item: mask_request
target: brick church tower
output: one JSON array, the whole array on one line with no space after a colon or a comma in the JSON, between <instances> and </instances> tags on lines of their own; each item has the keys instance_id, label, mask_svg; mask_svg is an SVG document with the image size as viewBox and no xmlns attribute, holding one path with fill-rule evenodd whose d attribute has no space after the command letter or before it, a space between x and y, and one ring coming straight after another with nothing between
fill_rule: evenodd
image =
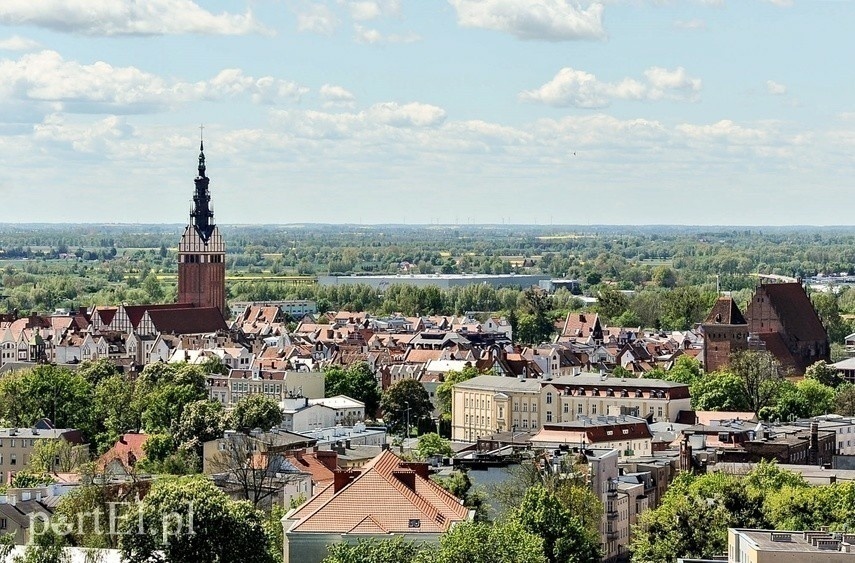
<instances>
[{"instance_id":1,"label":"brick church tower","mask_svg":"<svg viewBox=\"0 0 855 563\"><path fill-rule=\"evenodd\" d=\"M206 168L203 143L200 143L198 175L195 179L195 190L189 223L180 240L178 250L179 257L178 272L178 302L192 304L198 307L217 307L225 317L226 313L225 292L225 245L218 229L213 220L213 209L210 204L209 179L206 175Z\"/></svg>"}]
</instances>

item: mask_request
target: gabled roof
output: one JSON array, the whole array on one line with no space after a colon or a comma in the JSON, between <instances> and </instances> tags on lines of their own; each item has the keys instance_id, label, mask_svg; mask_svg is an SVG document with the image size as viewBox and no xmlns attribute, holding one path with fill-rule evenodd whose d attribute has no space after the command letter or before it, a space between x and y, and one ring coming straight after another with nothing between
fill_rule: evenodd
<instances>
[{"instance_id":1,"label":"gabled roof","mask_svg":"<svg viewBox=\"0 0 855 563\"><path fill-rule=\"evenodd\" d=\"M201 308L191 308L151 309L147 312L157 331L161 333L186 334L207 333L228 330L222 314L217 307L203 307Z\"/></svg>"},{"instance_id":2,"label":"gabled roof","mask_svg":"<svg viewBox=\"0 0 855 563\"><path fill-rule=\"evenodd\" d=\"M182 303L177 303L173 304L157 304L135 305L129 305L123 306L124 311L127 316L132 327L137 328L140 322L147 311L165 310L186 309L193 308L194 304Z\"/></svg>"},{"instance_id":3,"label":"gabled roof","mask_svg":"<svg viewBox=\"0 0 855 563\"><path fill-rule=\"evenodd\" d=\"M448 531L454 523L469 519L469 511L461 501L412 468L387 449L367 463L352 481L342 486L329 485L311 500L285 517L295 522L287 533L302 533L375 534L381 530L385 533L442 533Z\"/></svg>"},{"instance_id":4,"label":"gabled roof","mask_svg":"<svg viewBox=\"0 0 855 563\"><path fill-rule=\"evenodd\" d=\"M148 434L128 433L120 437L118 441L106 452L97 460L96 464L99 469L103 469L114 460L119 462L124 468L132 468L139 461L146 457L143 448L144 443L148 440Z\"/></svg>"},{"instance_id":5,"label":"gabled roof","mask_svg":"<svg viewBox=\"0 0 855 563\"><path fill-rule=\"evenodd\" d=\"M747 322L738 307L735 301L730 297L719 297L713 307L703 324L716 324L739 325L745 325Z\"/></svg>"},{"instance_id":6,"label":"gabled roof","mask_svg":"<svg viewBox=\"0 0 855 563\"><path fill-rule=\"evenodd\" d=\"M799 341L826 341L828 337L823 325L806 292L800 283L771 283L758 286L758 293L765 293L772 306L776 311L789 336L794 337Z\"/></svg>"}]
</instances>

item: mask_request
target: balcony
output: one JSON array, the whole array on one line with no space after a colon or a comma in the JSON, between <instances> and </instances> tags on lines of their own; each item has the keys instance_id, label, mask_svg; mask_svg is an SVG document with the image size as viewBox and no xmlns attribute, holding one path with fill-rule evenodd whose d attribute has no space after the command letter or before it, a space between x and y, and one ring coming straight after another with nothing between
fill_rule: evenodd
<instances>
[{"instance_id":1,"label":"balcony","mask_svg":"<svg viewBox=\"0 0 855 563\"><path fill-rule=\"evenodd\" d=\"M613 510L609 510L606 512L606 516L608 520L613 520L617 519L618 515L618 511L611 509Z\"/></svg>"}]
</instances>

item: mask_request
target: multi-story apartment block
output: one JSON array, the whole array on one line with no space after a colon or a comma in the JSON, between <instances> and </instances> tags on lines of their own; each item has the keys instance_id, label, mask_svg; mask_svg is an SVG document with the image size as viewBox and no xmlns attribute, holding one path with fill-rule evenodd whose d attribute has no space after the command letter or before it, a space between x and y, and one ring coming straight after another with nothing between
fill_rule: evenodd
<instances>
[{"instance_id":1,"label":"multi-story apartment block","mask_svg":"<svg viewBox=\"0 0 855 563\"><path fill-rule=\"evenodd\" d=\"M539 411L541 384L541 380L484 375L473 378L454 386L452 394L452 440L474 442L481 436L493 434L497 429L522 431L537 430L542 422Z\"/></svg>"},{"instance_id":2,"label":"multi-story apartment block","mask_svg":"<svg viewBox=\"0 0 855 563\"><path fill-rule=\"evenodd\" d=\"M567 422L603 415L630 415L644 418L650 414L654 420L675 422L681 410L690 411L689 387L684 384L652 379L618 378L593 375L564 376L556 379L532 379L503 377L484 375L455 385L452 396L452 440L475 441L480 437L503 431L528 431L540 429L544 424Z\"/></svg>"},{"instance_id":3,"label":"multi-story apartment block","mask_svg":"<svg viewBox=\"0 0 855 563\"><path fill-rule=\"evenodd\" d=\"M31 428L6 428L0 429L0 482L7 484L16 473L26 468L30 461L31 456L37 444L45 440L63 440L79 450L85 450L86 445L80 431L73 429L59 429L53 428L49 421L43 419ZM60 460L56 460L54 470L59 471Z\"/></svg>"},{"instance_id":4,"label":"multi-story apartment block","mask_svg":"<svg viewBox=\"0 0 855 563\"><path fill-rule=\"evenodd\" d=\"M291 397L304 397L308 399L324 398L324 372L272 371L262 370L255 367L251 369L232 369L228 375L210 374L206 379L210 399L218 401L227 406L232 406L242 397L258 394L266 396L278 402Z\"/></svg>"},{"instance_id":5,"label":"multi-story apartment block","mask_svg":"<svg viewBox=\"0 0 855 563\"><path fill-rule=\"evenodd\" d=\"M566 376L542 382L542 410L545 422L562 422L575 420L585 417L623 414L641 417L652 416L654 421L676 421L680 411L687 411L691 410L689 389L688 385L661 380L637 378L622 378L592 375L581 375L577 376Z\"/></svg>"}]
</instances>

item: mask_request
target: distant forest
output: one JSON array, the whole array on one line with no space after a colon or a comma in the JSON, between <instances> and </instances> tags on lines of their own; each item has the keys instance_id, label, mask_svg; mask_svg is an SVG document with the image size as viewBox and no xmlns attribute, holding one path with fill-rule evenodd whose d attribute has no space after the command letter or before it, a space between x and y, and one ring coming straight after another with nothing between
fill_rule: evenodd
<instances>
[{"instance_id":1,"label":"distant forest","mask_svg":"<svg viewBox=\"0 0 855 563\"><path fill-rule=\"evenodd\" d=\"M526 309L522 288L499 290L485 287L439 291L394 288L381 292L364 287L320 288L311 283L314 276L326 274L411 273L537 273L580 280L583 294L600 298L599 311L614 324L683 329L703 319L719 288L746 302L759 273L798 277L855 272L855 227L702 227L678 226L360 225L294 224L290 225L221 225L227 246L228 297L232 300L314 298L323 307L417 314L457 313L469 310L507 312ZM184 225L2 224L0 228L0 308L9 311L44 311L97 304L137 303L175 299L176 246ZM855 291L844 290L836 294L814 296L835 341L842 339L850 328L846 315L855 315ZM552 318L582 306L580 299L561 291L547 303Z\"/></svg>"}]
</instances>

